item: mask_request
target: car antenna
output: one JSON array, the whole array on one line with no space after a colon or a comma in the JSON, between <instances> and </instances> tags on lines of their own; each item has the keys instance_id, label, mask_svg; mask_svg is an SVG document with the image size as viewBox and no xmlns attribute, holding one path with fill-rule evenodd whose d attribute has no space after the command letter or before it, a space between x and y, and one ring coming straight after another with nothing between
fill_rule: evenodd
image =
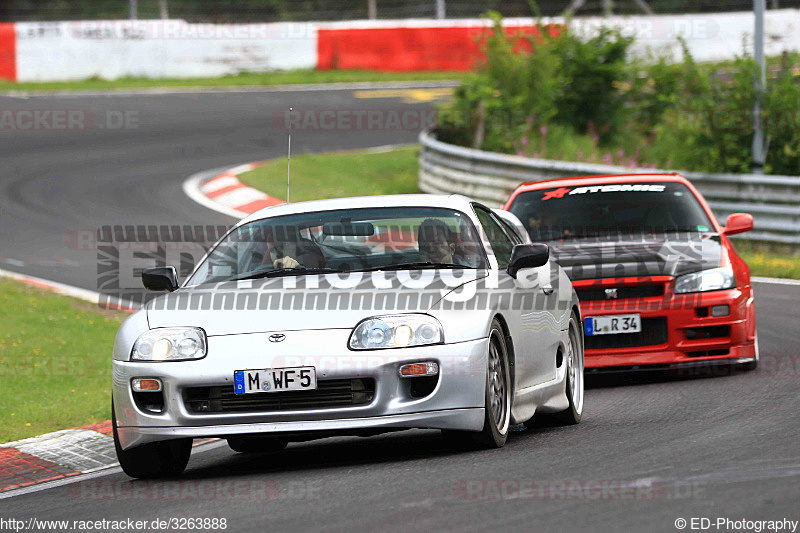
<instances>
[{"instance_id":1,"label":"car antenna","mask_svg":"<svg viewBox=\"0 0 800 533\"><path fill-rule=\"evenodd\" d=\"M290 107L289 110L290 115L289 120L288 142L287 163L287 185L286 204L290 203L290 169L291 147L291 114L294 108Z\"/></svg>"}]
</instances>

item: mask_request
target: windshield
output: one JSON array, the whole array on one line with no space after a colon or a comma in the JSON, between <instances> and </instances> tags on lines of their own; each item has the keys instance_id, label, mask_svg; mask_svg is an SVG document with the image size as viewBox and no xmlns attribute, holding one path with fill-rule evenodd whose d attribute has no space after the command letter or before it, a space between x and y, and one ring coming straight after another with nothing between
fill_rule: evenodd
<instances>
[{"instance_id":1,"label":"windshield","mask_svg":"<svg viewBox=\"0 0 800 533\"><path fill-rule=\"evenodd\" d=\"M451 209L419 207L393 207L387 208L353 209L296 214L263 219L243 225L233 231L214 248L189 281L189 285L286 275L374 270L387 270L431 268L485 268L484 253L474 227L465 214Z\"/></svg>"},{"instance_id":2,"label":"windshield","mask_svg":"<svg viewBox=\"0 0 800 533\"><path fill-rule=\"evenodd\" d=\"M668 235L677 233L698 234L712 231L713 226L706 213L690 190L681 183L639 183L604 185L592 185L568 188L564 187L531 191L518 194L509 210L519 218L533 241L550 241L599 238L620 240L620 234L632 237L647 235Z\"/></svg>"}]
</instances>

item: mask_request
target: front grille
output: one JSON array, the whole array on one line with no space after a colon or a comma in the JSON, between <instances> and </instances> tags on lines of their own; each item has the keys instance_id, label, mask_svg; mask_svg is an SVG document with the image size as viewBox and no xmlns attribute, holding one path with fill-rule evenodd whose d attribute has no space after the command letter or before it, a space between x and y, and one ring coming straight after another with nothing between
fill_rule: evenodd
<instances>
[{"instance_id":1,"label":"front grille","mask_svg":"<svg viewBox=\"0 0 800 533\"><path fill-rule=\"evenodd\" d=\"M668 339L668 333L666 317L646 317L642 319L642 331L638 333L624 333L618 334L585 336L585 349L613 349L657 345L666 343Z\"/></svg>"},{"instance_id":2,"label":"front grille","mask_svg":"<svg viewBox=\"0 0 800 533\"><path fill-rule=\"evenodd\" d=\"M269 393L235 394L233 386L200 387L188 388L184 390L184 401L188 410L193 413L259 412L348 407L368 404L373 400L375 392L375 379L337 379L317 381L317 390L307 391L293 391Z\"/></svg>"},{"instance_id":3,"label":"front grille","mask_svg":"<svg viewBox=\"0 0 800 533\"><path fill-rule=\"evenodd\" d=\"M650 285L627 286L621 287L607 287L610 289L616 289L616 298L607 298L606 287L596 288L577 288L576 290L579 300L584 301L608 301L655 297L663 297L664 293L664 284L652 284Z\"/></svg>"}]
</instances>

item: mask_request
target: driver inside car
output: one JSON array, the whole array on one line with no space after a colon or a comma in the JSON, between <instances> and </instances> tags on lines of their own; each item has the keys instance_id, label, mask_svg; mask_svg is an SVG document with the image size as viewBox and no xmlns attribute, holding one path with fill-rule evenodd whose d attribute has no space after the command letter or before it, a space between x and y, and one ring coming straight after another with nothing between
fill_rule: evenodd
<instances>
[{"instance_id":1,"label":"driver inside car","mask_svg":"<svg viewBox=\"0 0 800 533\"><path fill-rule=\"evenodd\" d=\"M452 233L448 225L442 221L428 218L424 220L420 225L418 231L418 244L421 261L437 263L446 263L450 264L454 263L454 254L456 247L452 237Z\"/></svg>"},{"instance_id":2,"label":"driver inside car","mask_svg":"<svg viewBox=\"0 0 800 533\"><path fill-rule=\"evenodd\" d=\"M295 268L325 268L325 259L320 248L313 240L302 238L296 228L276 228L277 230L270 235L268 253L264 255L263 265L271 261L274 269Z\"/></svg>"}]
</instances>

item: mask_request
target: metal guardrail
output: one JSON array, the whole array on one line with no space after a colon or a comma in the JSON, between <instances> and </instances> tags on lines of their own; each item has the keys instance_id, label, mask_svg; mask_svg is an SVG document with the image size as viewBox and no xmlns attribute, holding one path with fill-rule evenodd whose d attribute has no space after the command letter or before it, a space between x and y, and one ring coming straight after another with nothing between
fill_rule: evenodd
<instances>
[{"instance_id":1,"label":"metal guardrail","mask_svg":"<svg viewBox=\"0 0 800 533\"><path fill-rule=\"evenodd\" d=\"M631 173L649 174L667 172L653 169L640 169L575 162L533 159L483 151L452 145L436 140L435 133L424 131L419 136L421 147L419 159L419 187L425 193L459 193L473 198L493 207L501 206L518 184L568 176ZM741 236L754 241L800 245L800 177L735 174L714 174L694 172L682 172L705 197L717 217L723 224L730 213L747 212L754 216L754 230Z\"/></svg>"}]
</instances>

